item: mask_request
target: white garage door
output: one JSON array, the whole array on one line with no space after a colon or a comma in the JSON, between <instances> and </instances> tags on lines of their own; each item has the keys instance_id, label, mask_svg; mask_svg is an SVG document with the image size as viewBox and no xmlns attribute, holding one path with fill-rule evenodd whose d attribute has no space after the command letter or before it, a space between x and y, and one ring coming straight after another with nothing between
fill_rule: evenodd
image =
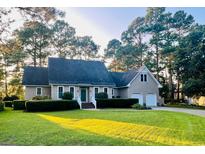
<instances>
[{"instance_id":1,"label":"white garage door","mask_svg":"<svg viewBox=\"0 0 205 154\"><path fill-rule=\"evenodd\" d=\"M147 94L146 97L146 106L157 106L157 99L156 94Z\"/></svg>"},{"instance_id":2,"label":"white garage door","mask_svg":"<svg viewBox=\"0 0 205 154\"><path fill-rule=\"evenodd\" d=\"M143 105L143 95L141 94L133 94L132 93L131 98L135 98L139 99L139 104Z\"/></svg>"}]
</instances>

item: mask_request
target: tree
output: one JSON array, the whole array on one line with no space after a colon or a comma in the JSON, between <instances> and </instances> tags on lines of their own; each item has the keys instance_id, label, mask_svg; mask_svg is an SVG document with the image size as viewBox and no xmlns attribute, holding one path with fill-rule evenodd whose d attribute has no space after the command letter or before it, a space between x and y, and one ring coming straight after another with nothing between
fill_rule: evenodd
<instances>
[{"instance_id":1,"label":"tree","mask_svg":"<svg viewBox=\"0 0 205 154\"><path fill-rule=\"evenodd\" d=\"M75 45L74 49L73 50L72 55L69 57L73 58L76 57L82 59L88 60L94 58L98 57L97 56L98 51L99 47L92 39L93 38L89 36L85 36L81 37L77 36L74 43Z\"/></svg>"},{"instance_id":2,"label":"tree","mask_svg":"<svg viewBox=\"0 0 205 154\"><path fill-rule=\"evenodd\" d=\"M177 37L177 42L178 46L176 48L177 52L180 52L181 51L180 47L181 49L180 45L183 38L184 37L187 35L193 26L194 24L194 19L192 15L188 15L188 14L181 10L179 11L177 11L173 16L173 27L175 28L175 32L176 32L178 39ZM179 68L177 67L175 67L177 83L177 99L179 102L180 86L180 82L181 78L180 80Z\"/></svg>"},{"instance_id":3,"label":"tree","mask_svg":"<svg viewBox=\"0 0 205 154\"><path fill-rule=\"evenodd\" d=\"M178 70L179 75L180 73L180 78L183 85L182 89L184 93L188 96L196 96L205 95L205 80L204 82L205 74L205 26L203 25L196 25L188 35L181 40L180 44L180 48L176 53L175 66Z\"/></svg>"},{"instance_id":4,"label":"tree","mask_svg":"<svg viewBox=\"0 0 205 154\"><path fill-rule=\"evenodd\" d=\"M43 63L46 57L50 54L48 50L47 49L50 44L50 40L52 36L51 30L44 24L43 23L35 22L26 22L23 28L17 31L17 34L24 47L25 52L33 59L33 64L35 68L39 63L39 66L43 66ZM39 62L37 62L37 59L39 59Z\"/></svg>"},{"instance_id":5,"label":"tree","mask_svg":"<svg viewBox=\"0 0 205 154\"><path fill-rule=\"evenodd\" d=\"M142 66L144 61L143 60L144 53L146 50L146 45L143 41L145 36L145 18L143 17L137 17L131 24L128 28L128 30L124 31L121 36L121 39L123 43L127 45L131 45L136 48L137 48L138 52L140 52L140 66Z\"/></svg>"},{"instance_id":6,"label":"tree","mask_svg":"<svg viewBox=\"0 0 205 154\"><path fill-rule=\"evenodd\" d=\"M161 52L160 54L161 47L161 43L163 39L163 33L165 29L166 29L165 24L166 21L164 20L167 15L165 12L165 8L148 8L147 11L147 13L145 17L146 29L146 30L151 36L151 38L149 42L153 49L155 50L152 50L155 58L153 62L155 63L156 73L156 78L159 79L159 74L161 70L160 65L160 58Z\"/></svg>"},{"instance_id":7,"label":"tree","mask_svg":"<svg viewBox=\"0 0 205 154\"><path fill-rule=\"evenodd\" d=\"M75 39L75 29L69 25L69 24L62 20L58 20L52 25L51 29L53 34L52 35L52 45L54 48L56 52L59 56L64 58L70 55L72 55L72 50L74 45Z\"/></svg>"},{"instance_id":8,"label":"tree","mask_svg":"<svg viewBox=\"0 0 205 154\"><path fill-rule=\"evenodd\" d=\"M17 52L19 56L20 54L21 48L21 44L19 44L19 42L15 40L8 40L6 45L5 43L0 44L0 54L1 52L0 56L2 72L4 84L4 87L5 95L8 96L8 79L10 75L11 72L12 74L12 70L8 68L11 66L16 62L18 61L18 66L19 68L19 63L21 60L22 62L24 58L20 58L20 56L17 57Z\"/></svg>"}]
</instances>

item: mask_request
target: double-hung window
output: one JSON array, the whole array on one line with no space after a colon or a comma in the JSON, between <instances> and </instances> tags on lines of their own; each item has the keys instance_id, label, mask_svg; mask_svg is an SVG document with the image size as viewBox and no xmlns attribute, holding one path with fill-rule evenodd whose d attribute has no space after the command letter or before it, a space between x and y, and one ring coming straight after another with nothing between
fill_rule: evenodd
<instances>
[{"instance_id":1,"label":"double-hung window","mask_svg":"<svg viewBox=\"0 0 205 154\"><path fill-rule=\"evenodd\" d=\"M58 98L62 98L64 91L64 87L63 86L59 86L58 89Z\"/></svg>"},{"instance_id":2,"label":"double-hung window","mask_svg":"<svg viewBox=\"0 0 205 154\"><path fill-rule=\"evenodd\" d=\"M104 88L104 93L108 93L108 88Z\"/></svg>"},{"instance_id":3,"label":"double-hung window","mask_svg":"<svg viewBox=\"0 0 205 154\"><path fill-rule=\"evenodd\" d=\"M140 77L141 82L147 82L147 74L141 74Z\"/></svg>"},{"instance_id":4,"label":"double-hung window","mask_svg":"<svg viewBox=\"0 0 205 154\"><path fill-rule=\"evenodd\" d=\"M70 87L70 94L71 92L74 98L74 87Z\"/></svg>"},{"instance_id":5,"label":"double-hung window","mask_svg":"<svg viewBox=\"0 0 205 154\"><path fill-rule=\"evenodd\" d=\"M98 88L95 88L95 97L96 99L96 95L98 94Z\"/></svg>"},{"instance_id":6,"label":"double-hung window","mask_svg":"<svg viewBox=\"0 0 205 154\"><path fill-rule=\"evenodd\" d=\"M37 87L36 90L36 95L38 96L42 96L42 88L41 87Z\"/></svg>"}]
</instances>

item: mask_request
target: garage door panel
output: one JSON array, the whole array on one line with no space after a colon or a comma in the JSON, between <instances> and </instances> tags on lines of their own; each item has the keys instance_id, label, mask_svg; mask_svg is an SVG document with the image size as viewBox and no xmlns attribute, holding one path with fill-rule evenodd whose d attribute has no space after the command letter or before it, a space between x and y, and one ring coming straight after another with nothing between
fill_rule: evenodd
<instances>
[{"instance_id":1,"label":"garage door panel","mask_svg":"<svg viewBox=\"0 0 205 154\"><path fill-rule=\"evenodd\" d=\"M141 94L137 94L133 93L131 96L131 98L137 98L139 100L139 104L143 105L143 95Z\"/></svg>"},{"instance_id":2,"label":"garage door panel","mask_svg":"<svg viewBox=\"0 0 205 154\"><path fill-rule=\"evenodd\" d=\"M157 106L157 99L156 94L147 94L146 97L146 105L149 106Z\"/></svg>"}]
</instances>

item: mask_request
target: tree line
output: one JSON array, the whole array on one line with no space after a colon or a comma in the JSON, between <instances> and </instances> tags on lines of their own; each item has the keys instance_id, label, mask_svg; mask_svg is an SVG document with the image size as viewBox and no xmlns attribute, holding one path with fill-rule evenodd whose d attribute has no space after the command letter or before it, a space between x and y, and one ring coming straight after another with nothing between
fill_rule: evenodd
<instances>
[{"instance_id":1,"label":"tree line","mask_svg":"<svg viewBox=\"0 0 205 154\"><path fill-rule=\"evenodd\" d=\"M169 99L170 101L174 101L174 94L177 93L176 98L179 102L180 94L188 96L200 96L205 94L205 34L205 25L201 25L195 22L194 17L181 10L174 13L167 12L165 8L147 8L145 17L136 17L122 34L120 39L113 39L109 41L104 52L103 61L111 61L108 68L112 71L127 71L145 65L152 71L163 86L160 92L162 97ZM75 29L63 20L66 13L55 8L20 8L0 8L0 15L0 97L15 95L23 98L23 88L21 84L23 68L26 65L31 65L35 67L42 67L47 65L47 58L54 55L62 58L79 59L90 59L99 58L98 53L100 46L95 43L91 36L77 36ZM9 17L15 10L23 19L23 25L11 31L10 25L18 21Z\"/></svg>"}]
</instances>

